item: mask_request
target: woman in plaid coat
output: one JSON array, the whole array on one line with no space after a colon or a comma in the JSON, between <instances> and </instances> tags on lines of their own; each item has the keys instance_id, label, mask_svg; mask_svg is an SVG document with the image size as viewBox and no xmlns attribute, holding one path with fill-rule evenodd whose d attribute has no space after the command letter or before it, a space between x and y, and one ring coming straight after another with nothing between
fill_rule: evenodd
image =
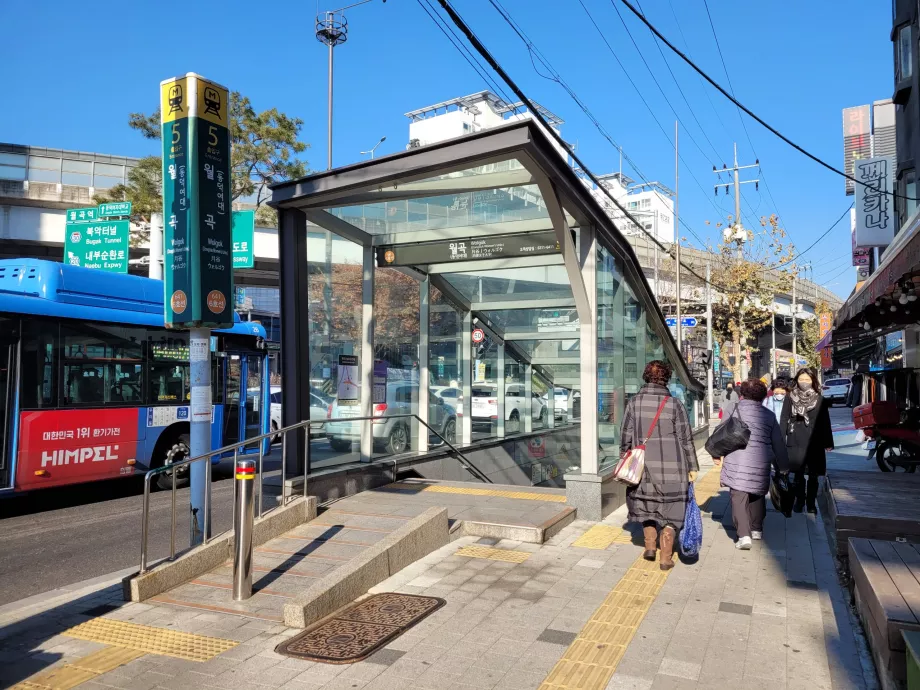
<instances>
[{"instance_id":1,"label":"woman in plaid coat","mask_svg":"<svg viewBox=\"0 0 920 690\"><path fill-rule=\"evenodd\" d=\"M689 421L684 405L670 394L667 386L672 374L671 366L666 362L653 359L645 368L642 379L647 383L627 404L621 430L621 455L645 442L645 469L640 484L627 489L627 504L630 522L642 522L645 546L644 557L648 560L656 560L656 542L660 538L660 568L667 571L674 566L672 557L676 531L682 529L688 496L688 485L694 480L699 469ZM664 405L651 437L646 441L648 431L663 400Z\"/></svg>"}]
</instances>

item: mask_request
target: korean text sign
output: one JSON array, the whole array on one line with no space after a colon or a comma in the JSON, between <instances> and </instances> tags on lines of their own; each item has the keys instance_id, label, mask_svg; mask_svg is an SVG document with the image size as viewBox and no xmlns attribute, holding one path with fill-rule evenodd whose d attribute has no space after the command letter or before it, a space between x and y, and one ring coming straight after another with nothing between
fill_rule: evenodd
<instances>
[{"instance_id":1,"label":"korean text sign","mask_svg":"<svg viewBox=\"0 0 920 690\"><path fill-rule=\"evenodd\" d=\"M68 211L65 232L64 262L70 265L122 273L128 273L130 224L129 220L97 220L90 222L70 222L71 213L78 217L80 209Z\"/></svg>"},{"instance_id":2,"label":"korean text sign","mask_svg":"<svg viewBox=\"0 0 920 690\"><path fill-rule=\"evenodd\" d=\"M881 247L889 245L893 240L897 222L894 199L892 194L894 177L896 173L893 159L889 157L878 157L855 161L854 176L857 181L855 188L855 210L856 214L855 235L855 244L859 247Z\"/></svg>"},{"instance_id":3,"label":"korean text sign","mask_svg":"<svg viewBox=\"0 0 920 690\"><path fill-rule=\"evenodd\" d=\"M230 146L228 89L192 73L161 82L161 119L164 215L164 248L165 260L164 281L166 326L173 328L208 327L227 327L233 324L232 296L233 292L232 258Z\"/></svg>"},{"instance_id":4,"label":"korean text sign","mask_svg":"<svg viewBox=\"0 0 920 690\"><path fill-rule=\"evenodd\" d=\"M255 213L252 209L242 211L233 211L232 216L232 262L234 268L252 268L254 264L254 237Z\"/></svg>"}]
</instances>

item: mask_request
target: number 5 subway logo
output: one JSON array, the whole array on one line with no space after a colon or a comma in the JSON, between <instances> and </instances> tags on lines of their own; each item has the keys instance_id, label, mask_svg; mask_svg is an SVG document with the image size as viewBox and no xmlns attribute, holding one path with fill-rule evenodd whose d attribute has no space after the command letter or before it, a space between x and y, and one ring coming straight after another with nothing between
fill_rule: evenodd
<instances>
[{"instance_id":1,"label":"number 5 subway logo","mask_svg":"<svg viewBox=\"0 0 920 690\"><path fill-rule=\"evenodd\" d=\"M194 73L162 81L160 88L164 217L164 300L166 325L172 328L225 327L233 324L232 301L229 296L233 295L229 110L229 93L227 89Z\"/></svg>"}]
</instances>

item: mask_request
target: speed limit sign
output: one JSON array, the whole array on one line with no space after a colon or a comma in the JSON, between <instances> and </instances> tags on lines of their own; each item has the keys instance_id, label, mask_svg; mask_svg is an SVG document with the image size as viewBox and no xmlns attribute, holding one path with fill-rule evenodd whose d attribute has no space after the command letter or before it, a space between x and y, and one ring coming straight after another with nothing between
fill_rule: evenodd
<instances>
[{"instance_id":1,"label":"speed limit sign","mask_svg":"<svg viewBox=\"0 0 920 690\"><path fill-rule=\"evenodd\" d=\"M477 328L472 331L472 339L473 343L481 343L485 338L485 334L483 330L479 328Z\"/></svg>"}]
</instances>

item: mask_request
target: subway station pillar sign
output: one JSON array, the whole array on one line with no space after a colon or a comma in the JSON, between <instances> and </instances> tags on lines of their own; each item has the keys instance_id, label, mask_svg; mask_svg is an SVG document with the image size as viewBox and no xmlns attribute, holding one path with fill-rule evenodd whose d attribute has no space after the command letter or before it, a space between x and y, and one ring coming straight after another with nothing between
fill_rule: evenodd
<instances>
[{"instance_id":1,"label":"subway station pillar sign","mask_svg":"<svg viewBox=\"0 0 920 690\"><path fill-rule=\"evenodd\" d=\"M233 324L233 300L230 147L228 89L192 73L161 82L161 117L164 217L164 258L165 320L168 328L210 327L227 327Z\"/></svg>"}]
</instances>

